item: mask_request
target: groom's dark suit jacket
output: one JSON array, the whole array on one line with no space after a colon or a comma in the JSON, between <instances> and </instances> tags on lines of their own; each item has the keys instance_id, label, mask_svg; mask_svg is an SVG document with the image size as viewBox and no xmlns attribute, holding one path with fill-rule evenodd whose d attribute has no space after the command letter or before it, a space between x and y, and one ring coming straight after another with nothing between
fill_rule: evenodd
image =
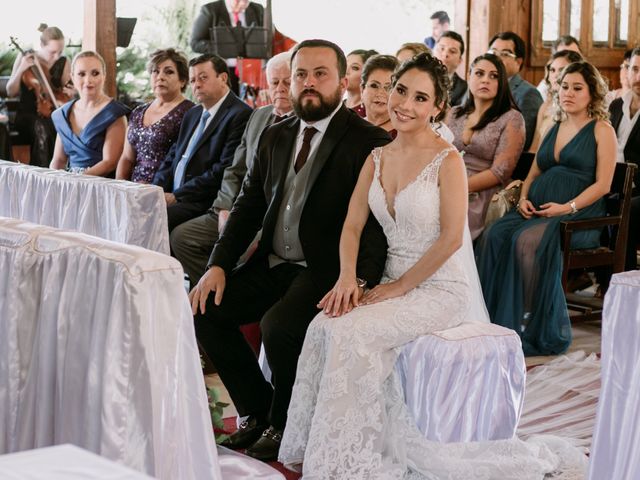
<instances>
[{"instance_id":1,"label":"groom's dark suit jacket","mask_svg":"<svg viewBox=\"0 0 640 480\"><path fill-rule=\"evenodd\" d=\"M312 168L311 179L315 178L305 203L300 220L299 235L308 268L314 281L321 290L329 291L339 275L339 241L351 194L356 184L362 165L373 148L387 144L391 140L385 131L370 124L348 109L342 106L332 119L317 151ZM263 231L260 243L249 263L263 259L273 252L272 238L284 192L285 177L292 161L300 120L294 117L266 128L262 134L255 159L245 178L241 192L234 205L223 233L213 249L209 265L221 266L228 274L232 271L238 259L250 244L258 230L262 227ZM371 214L362 235L356 274L371 285L379 283L386 257L386 238L377 222Z\"/></svg>"}]
</instances>

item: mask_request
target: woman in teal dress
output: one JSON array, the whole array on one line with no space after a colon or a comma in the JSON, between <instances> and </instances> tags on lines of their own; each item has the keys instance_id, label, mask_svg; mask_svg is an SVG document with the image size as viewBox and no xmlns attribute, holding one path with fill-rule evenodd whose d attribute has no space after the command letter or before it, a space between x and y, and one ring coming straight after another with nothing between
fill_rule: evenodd
<instances>
[{"instance_id":1,"label":"woman in teal dress","mask_svg":"<svg viewBox=\"0 0 640 480\"><path fill-rule=\"evenodd\" d=\"M116 169L117 163L123 150L126 127L126 119L129 109L106 95L103 90L105 71L104 61L98 53L87 51L76 54L72 63L72 79L80 97L67 103L52 113L52 118L57 134L53 158L50 167L56 169L67 169L73 172L101 176L112 176Z\"/></svg>"},{"instance_id":2,"label":"woman in teal dress","mask_svg":"<svg viewBox=\"0 0 640 480\"><path fill-rule=\"evenodd\" d=\"M597 69L587 62L575 62L566 66L559 77L559 109L556 116L556 122L544 138L530 171L524 183L517 209L507 214L488 229L479 242L477 252L478 268L486 302L492 322L515 330L521 334L525 355L559 354L566 351L571 342L571 327L561 282L562 260L559 230L560 222L569 219L573 220L602 216L605 212L604 195L609 191L614 171L616 156L616 133L607 121L608 115L604 102L607 88ZM572 248L589 248L599 245L600 230L592 230L573 235Z\"/></svg>"}]
</instances>

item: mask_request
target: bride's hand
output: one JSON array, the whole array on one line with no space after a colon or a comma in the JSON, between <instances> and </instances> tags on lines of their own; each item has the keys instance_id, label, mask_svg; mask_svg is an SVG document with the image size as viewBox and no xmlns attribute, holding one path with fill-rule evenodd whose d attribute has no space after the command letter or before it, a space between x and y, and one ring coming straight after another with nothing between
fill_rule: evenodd
<instances>
[{"instance_id":1,"label":"bride's hand","mask_svg":"<svg viewBox=\"0 0 640 480\"><path fill-rule=\"evenodd\" d=\"M399 281L393 281L391 282L377 285L366 293L361 300L361 304L366 305L377 303L388 299L398 297L404 295L406 291Z\"/></svg>"},{"instance_id":2,"label":"bride's hand","mask_svg":"<svg viewBox=\"0 0 640 480\"><path fill-rule=\"evenodd\" d=\"M344 278L340 277L331 291L328 292L320 301L317 306L322 309L326 315L336 317L349 312L359 304L359 299L362 293L362 289L357 284L356 278Z\"/></svg>"}]
</instances>

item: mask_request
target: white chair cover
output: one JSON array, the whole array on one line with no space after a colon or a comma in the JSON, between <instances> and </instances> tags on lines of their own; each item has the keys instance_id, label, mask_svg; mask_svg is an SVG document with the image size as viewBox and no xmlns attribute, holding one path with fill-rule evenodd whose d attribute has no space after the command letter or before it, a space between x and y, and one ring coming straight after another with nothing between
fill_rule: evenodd
<instances>
[{"instance_id":1,"label":"white chair cover","mask_svg":"<svg viewBox=\"0 0 640 480\"><path fill-rule=\"evenodd\" d=\"M0 477L4 480L63 480L80 479L103 480L151 480L152 478L70 444L61 445L0 456Z\"/></svg>"},{"instance_id":2,"label":"white chair cover","mask_svg":"<svg viewBox=\"0 0 640 480\"><path fill-rule=\"evenodd\" d=\"M94 237L31 224L15 219L0 218L0 454L65 443L71 443L138 471L163 479L180 480L221 479L189 302L183 287L183 272L178 262L171 257L137 247L110 242Z\"/></svg>"},{"instance_id":3,"label":"white chair cover","mask_svg":"<svg viewBox=\"0 0 640 480\"><path fill-rule=\"evenodd\" d=\"M0 216L13 217L39 224L77 231L109 240L139 246L169 255L169 243L166 208L163 192L160 187L85 175L72 174L61 170L53 170L0 160Z\"/></svg>"},{"instance_id":4,"label":"white chair cover","mask_svg":"<svg viewBox=\"0 0 640 480\"><path fill-rule=\"evenodd\" d=\"M428 440L443 442L463 442L512 438L515 434L524 400L526 373L525 361L519 337L513 330L489 323L465 323L459 326L421 337L403 347L396 364L404 389L406 403L420 430ZM260 350L260 364L265 378L270 379L271 374L263 348Z\"/></svg>"},{"instance_id":5,"label":"white chair cover","mask_svg":"<svg viewBox=\"0 0 640 480\"><path fill-rule=\"evenodd\" d=\"M421 337L407 345L403 348L396 365L403 383L406 403L420 430L428 440L441 442L464 442L488 440L508 439L514 437L524 401L526 370L520 339L514 331L494 324L478 323L466 323L457 327Z\"/></svg>"},{"instance_id":6,"label":"white chair cover","mask_svg":"<svg viewBox=\"0 0 640 480\"><path fill-rule=\"evenodd\" d=\"M640 272L632 271L613 275L609 289L605 297L602 325L602 387L597 412L590 462L589 479L593 480L610 479L640 479L640 450L638 446L640 435L638 420L640 416L640 359L639 353L640 337Z\"/></svg>"}]
</instances>

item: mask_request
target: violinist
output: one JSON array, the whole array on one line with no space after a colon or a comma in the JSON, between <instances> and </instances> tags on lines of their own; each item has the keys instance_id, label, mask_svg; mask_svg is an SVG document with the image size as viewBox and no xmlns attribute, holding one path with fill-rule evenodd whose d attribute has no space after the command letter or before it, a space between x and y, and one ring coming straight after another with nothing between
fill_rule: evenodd
<instances>
[{"instance_id":1,"label":"violinist","mask_svg":"<svg viewBox=\"0 0 640 480\"><path fill-rule=\"evenodd\" d=\"M31 145L30 164L47 167L53 154L56 133L49 114L38 106L40 95L46 95L46 88L36 76L38 71L35 64L37 60L51 87L61 92L70 79L70 64L66 57L62 56L65 40L62 31L56 27L48 27L44 24L39 27L40 35L40 50L28 52L24 55L20 54L16 58L11 75L6 87L8 96L12 97L20 95L20 101L16 115L16 128L24 142Z\"/></svg>"},{"instance_id":2,"label":"violinist","mask_svg":"<svg viewBox=\"0 0 640 480\"><path fill-rule=\"evenodd\" d=\"M53 112L52 118L57 134L54 153L50 168L55 169L66 169L75 173L113 177L119 159L123 150L127 122L126 117L130 112L126 106L106 95L103 88L105 79L105 62L98 53L91 51L83 51L74 56L71 68L72 81L80 97L68 102Z\"/></svg>"}]
</instances>

